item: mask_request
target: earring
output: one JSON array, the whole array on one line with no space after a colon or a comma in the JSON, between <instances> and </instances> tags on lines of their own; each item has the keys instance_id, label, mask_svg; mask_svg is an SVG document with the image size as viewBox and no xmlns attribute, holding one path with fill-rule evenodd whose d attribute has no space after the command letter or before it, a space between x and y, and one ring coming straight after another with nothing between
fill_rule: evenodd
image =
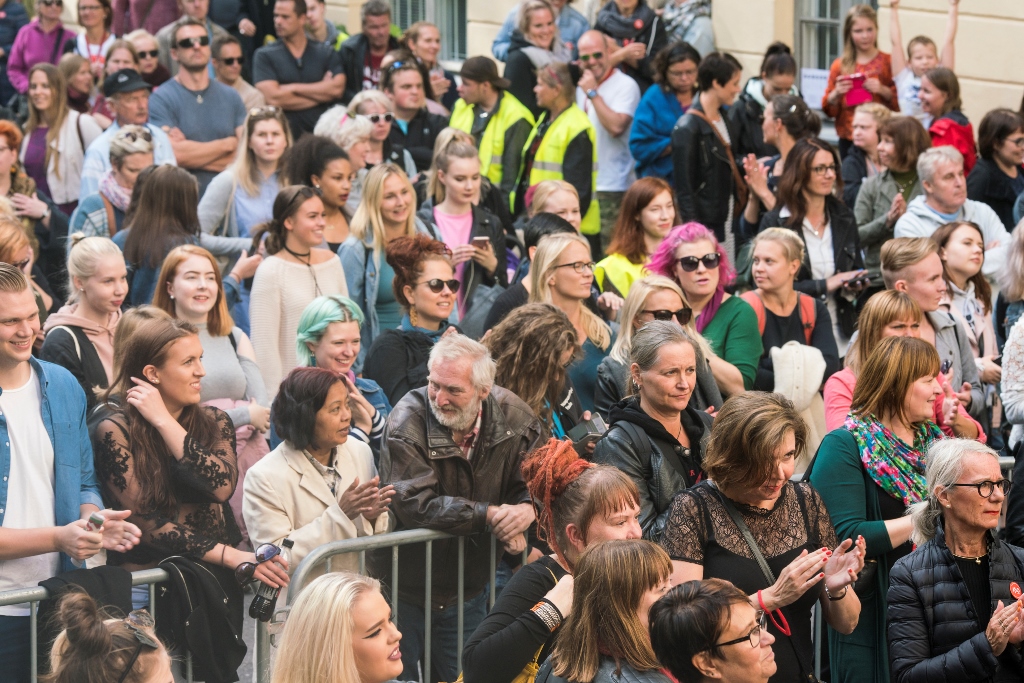
<instances>
[{"instance_id":1,"label":"earring","mask_svg":"<svg viewBox=\"0 0 1024 683\"><path fill-rule=\"evenodd\" d=\"M159 385L160 382L159 379L154 379L151 383L155 385Z\"/></svg>"},{"instance_id":2,"label":"earring","mask_svg":"<svg viewBox=\"0 0 1024 683\"><path fill-rule=\"evenodd\" d=\"M418 327L418 316L416 311L414 308L410 308L409 313L410 318L410 322L413 327Z\"/></svg>"},{"instance_id":3,"label":"earring","mask_svg":"<svg viewBox=\"0 0 1024 683\"><path fill-rule=\"evenodd\" d=\"M172 300L173 301L175 297L173 295L169 295L170 300Z\"/></svg>"},{"instance_id":4,"label":"earring","mask_svg":"<svg viewBox=\"0 0 1024 683\"><path fill-rule=\"evenodd\" d=\"M951 504L947 504L946 506L947 508L951 508Z\"/></svg>"},{"instance_id":5,"label":"earring","mask_svg":"<svg viewBox=\"0 0 1024 683\"><path fill-rule=\"evenodd\" d=\"M314 186L316 189L320 189L320 185L318 184L314 184Z\"/></svg>"}]
</instances>

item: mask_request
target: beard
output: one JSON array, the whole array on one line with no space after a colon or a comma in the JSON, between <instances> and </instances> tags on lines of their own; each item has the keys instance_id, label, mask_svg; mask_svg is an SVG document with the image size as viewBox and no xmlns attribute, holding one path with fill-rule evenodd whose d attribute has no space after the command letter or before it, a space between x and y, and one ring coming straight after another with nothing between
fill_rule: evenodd
<instances>
[{"instance_id":1,"label":"beard","mask_svg":"<svg viewBox=\"0 0 1024 683\"><path fill-rule=\"evenodd\" d=\"M459 432L466 432L472 428L479 413L482 401L478 398L474 398L471 404L461 410L450 404L442 408L433 399L428 397L431 411L439 422L448 429Z\"/></svg>"}]
</instances>

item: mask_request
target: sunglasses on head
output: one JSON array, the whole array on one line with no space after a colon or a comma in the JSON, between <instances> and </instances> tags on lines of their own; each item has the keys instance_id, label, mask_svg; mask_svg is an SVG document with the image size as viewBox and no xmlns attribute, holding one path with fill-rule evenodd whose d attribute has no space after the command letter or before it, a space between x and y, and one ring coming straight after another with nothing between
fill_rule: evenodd
<instances>
[{"instance_id":1,"label":"sunglasses on head","mask_svg":"<svg viewBox=\"0 0 1024 683\"><path fill-rule=\"evenodd\" d=\"M155 625L155 621L151 614L145 609L139 609L131 612L123 621L126 628L137 639L137 646L132 656L128 661L124 670L118 678L118 683L123 683L137 661L143 647L158 650L161 645L150 634Z\"/></svg>"},{"instance_id":2,"label":"sunglasses on head","mask_svg":"<svg viewBox=\"0 0 1024 683\"><path fill-rule=\"evenodd\" d=\"M255 554L257 562L244 562L237 566L234 573L236 579L240 584L244 585L253 580L254 573L258 564L268 561L277 556L281 553L281 548L273 544L263 544L256 548Z\"/></svg>"},{"instance_id":3,"label":"sunglasses on head","mask_svg":"<svg viewBox=\"0 0 1024 683\"><path fill-rule=\"evenodd\" d=\"M706 269L712 269L717 268L720 262L720 257L718 253L711 253L701 257L691 256L687 256L677 259L683 271L688 272L693 272L697 270L699 263L703 263Z\"/></svg>"},{"instance_id":4,"label":"sunglasses on head","mask_svg":"<svg viewBox=\"0 0 1024 683\"><path fill-rule=\"evenodd\" d=\"M151 58L155 59L159 57L159 50L151 50L149 51L138 51L137 54L140 59L144 59Z\"/></svg>"},{"instance_id":5,"label":"sunglasses on head","mask_svg":"<svg viewBox=\"0 0 1024 683\"><path fill-rule=\"evenodd\" d=\"M390 123L394 120L394 116L392 112L387 112L383 114L376 114L362 115L373 124L377 124L382 120L385 122Z\"/></svg>"},{"instance_id":6,"label":"sunglasses on head","mask_svg":"<svg viewBox=\"0 0 1024 683\"><path fill-rule=\"evenodd\" d=\"M143 128L141 133L137 133L133 131L126 131L118 133L117 136L127 140L133 143L141 139L147 142L152 142L152 134L147 129Z\"/></svg>"},{"instance_id":7,"label":"sunglasses on head","mask_svg":"<svg viewBox=\"0 0 1024 683\"><path fill-rule=\"evenodd\" d=\"M63 7L63 0L40 0L40 4L46 6L54 6Z\"/></svg>"},{"instance_id":8,"label":"sunglasses on head","mask_svg":"<svg viewBox=\"0 0 1024 683\"><path fill-rule=\"evenodd\" d=\"M204 35L205 36L199 36L181 39L176 44L178 48L182 49L204 47L208 46L210 44L209 37Z\"/></svg>"},{"instance_id":9,"label":"sunglasses on head","mask_svg":"<svg viewBox=\"0 0 1024 683\"><path fill-rule=\"evenodd\" d=\"M684 307L675 311L663 309L653 310L642 310L638 313L645 314L650 314L655 321L671 321L674 317L680 325L685 325L689 323L692 317L692 308Z\"/></svg>"},{"instance_id":10,"label":"sunglasses on head","mask_svg":"<svg viewBox=\"0 0 1024 683\"><path fill-rule=\"evenodd\" d=\"M244 56L240 56L238 57L231 57L220 59L224 64L228 66L235 66L236 64L240 66L244 64L245 62Z\"/></svg>"},{"instance_id":11,"label":"sunglasses on head","mask_svg":"<svg viewBox=\"0 0 1024 683\"><path fill-rule=\"evenodd\" d=\"M446 285L453 294L456 294L460 287L460 283L457 279L445 280L437 278L417 283L417 286L421 284L426 284L431 291L435 293L441 293Z\"/></svg>"}]
</instances>

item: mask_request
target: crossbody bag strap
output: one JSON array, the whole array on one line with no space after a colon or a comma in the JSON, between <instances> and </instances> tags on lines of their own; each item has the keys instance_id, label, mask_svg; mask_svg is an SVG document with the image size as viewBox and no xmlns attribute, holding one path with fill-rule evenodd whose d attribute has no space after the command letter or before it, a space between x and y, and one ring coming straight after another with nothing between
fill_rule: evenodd
<instances>
[{"instance_id":1,"label":"crossbody bag strap","mask_svg":"<svg viewBox=\"0 0 1024 683\"><path fill-rule=\"evenodd\" d=\"M748 189L744 180L738 169L730 144L724 138L719 130L708 118L705 113L697 109L691 108L687 112L705 121L711 128L723 146L728 160L735 185L735 189L737 197L741 205L745 206L748 195Z\"/></svg>"},{"instance_id":2,"label":"crossbody bag strap","mask_svg":"<svg viewBox=\"0 0 1024 683\"><path fill-rule=\"evenodd\" d=\"M730 500L726 497L715 487L714 489L724 507L738 528L749 547L763 574L767 582L767 587L771 587L776 581L774 574L768 564L740 513Z\"/></svg>"}]
</instances>

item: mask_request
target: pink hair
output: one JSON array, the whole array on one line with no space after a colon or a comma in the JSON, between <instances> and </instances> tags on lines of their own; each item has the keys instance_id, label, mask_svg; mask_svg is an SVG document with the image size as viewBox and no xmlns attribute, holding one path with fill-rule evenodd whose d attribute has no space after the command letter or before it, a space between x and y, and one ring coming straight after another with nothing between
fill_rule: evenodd
<instances>
[{"instance_id":1,"label":"pink hair","mask_svg":"<svg viewBox=\"0 0 1024 683\"><path fill-rule=\"evenodd\" d=\"M712 231L702 224L695 222L689 222L681 225L674 227L662 242L651 257L647 269L652 273L663 275L675 281L676 248L681 244L705 240L710 241L720 258L718 290L723 292L725 287L731 285L735 280L736 274L723 248L719 243Z\"/></svg>"}]
</instances>

